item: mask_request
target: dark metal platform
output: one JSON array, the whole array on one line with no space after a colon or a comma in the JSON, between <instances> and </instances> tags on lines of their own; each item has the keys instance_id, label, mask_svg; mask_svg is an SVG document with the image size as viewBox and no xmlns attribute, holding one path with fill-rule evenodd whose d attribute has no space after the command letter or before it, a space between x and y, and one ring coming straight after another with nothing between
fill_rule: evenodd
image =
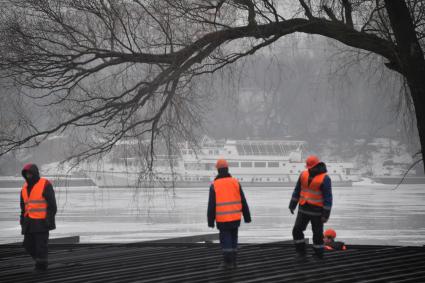
<instances>
[{"instance_id":1,"label":"dark metal platform","mask_svg":"<svg viewBox=\"0 0 425 283\"><path fill-rule=\"evenodd\" d=\"M239 267L232 271L222 271L217 268L221 260L221 253L218 244L170 243L152 243L120 244L59 244L51 245L49 254L50 268L46 274L33 274L32 260L25 253L22 247L14 245L0 245L0 282L134 282L330 282L425 282L425 247L363 246L348 246L348 251L327 253L324 261L316 261L309 256L307 262L295 262L294 257L295 253L292 245L279 243L269 244L248 244L240 246L239 257Z\"/></svg>"}]
</instances>

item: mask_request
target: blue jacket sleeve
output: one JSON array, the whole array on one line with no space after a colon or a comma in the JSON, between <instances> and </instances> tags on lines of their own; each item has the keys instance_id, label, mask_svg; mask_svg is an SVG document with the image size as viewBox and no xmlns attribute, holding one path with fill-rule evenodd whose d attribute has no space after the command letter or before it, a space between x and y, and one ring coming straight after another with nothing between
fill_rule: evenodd
<instances>
[{"instance_id":1,"label":"blue jacket sleeve","mask_svg":"<svg viewBox=\"0 0 425 283\"><path fill-rule=\"evenodd\" d=\"M250 223L251 221L251 217L249 207L248 205L245 197L241 186L240 185L240 190L242 206L242 212L244 219L244 220L246 223Z\"/></svg>"},{"instance_id":2,"label":"blue jacket sleeve","mask_svg":"<svg viewBox=\"0 0 425 283\"><path fill-rule=\"evenodd\" d=\"M55 195L52 184L49 182L46 186L44 190L43 195L46 200L48 205L47 210L47 224L50 230L56 229L55 218L55 216L57 212L57 207Z\"/></svg>"},{"instance_id":3,"label":"blue jacket sleeve","mask_svg":"<svg viewBox=\"0 0 425 283\"><path fill-rule=\"evenodd\" d=\"M291 200L290 199L289 209L294 210L295 210L296 207L298 203L300 197L301 187L300 178L299 178L293 192Z\"/></svg>"},{"instance_id":4,"label":"blue jacket sleeve","mask_svg":"<svg viewBox=\"0 0 425 283\"><path fill-rule=\"evenodd\" d=\"M22 193L20 193L20 206L21 210L20 219L20 225L23 225L25 210L25 205L22 197Z\"/></svg>"},{"instance_id":5,"label":"blue jacket sleeve","mask_svg":"<svg viewBox=\"0 0 425 283\"><path fill-rule=\"evenodd\" d=\"M215 217L216 216L215 214L216 200L214 188L213 183L210 187L209 197L208 206L207 212L208 226L213 228L214 227Z\"/></svg>"},{"instance_id":6,"label":"blue jacket sleeve","mask_svg":"<svg viewBox=\"0 0 425 283\"><path fill-rule=\"evenodd\" d=\"M326 218L329 218L332 206L333 199L332 194L332 189L331 180L329 176L326 176L321 187L324 200L323 214L322 216Z\"/></svg>"}]
</instances>

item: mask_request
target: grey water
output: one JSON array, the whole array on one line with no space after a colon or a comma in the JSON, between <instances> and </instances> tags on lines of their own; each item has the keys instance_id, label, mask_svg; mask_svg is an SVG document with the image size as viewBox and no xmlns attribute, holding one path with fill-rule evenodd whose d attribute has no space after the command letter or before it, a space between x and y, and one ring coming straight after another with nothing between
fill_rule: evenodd
<instances>
[{"instance_id":1,"label":"grey water","mask_svg":"<svg viewBox=\"0 0 425 283\"><path fill-rule=\"evenodd\" d=\"M83 243L112 242L135 242L178 237L217 232L218 231L207 227L206 214L209 188L143 189L128 188L124 189L112 189L92 187L61 187L55 188L58 205L57 229L51 232L51 238L79 235ZM412 245L425 245L425 185L403 185L396 189L391 185L380 185L372 184L360 186L333 188L334 204L329 222L324 227L336 229L339 240L351 244ZM244 191L250 207L253 220L250 224L242 223L240 230L240 243L257 243L290 240L295 216L290 214L287 207L292 193L292 188L278 188L246 187ZM0 190L0 243L12 243L21 241L19 222L19 187ZM312 238L310 226L306 230L306 237Z\"/></svg>"}]
</instances>

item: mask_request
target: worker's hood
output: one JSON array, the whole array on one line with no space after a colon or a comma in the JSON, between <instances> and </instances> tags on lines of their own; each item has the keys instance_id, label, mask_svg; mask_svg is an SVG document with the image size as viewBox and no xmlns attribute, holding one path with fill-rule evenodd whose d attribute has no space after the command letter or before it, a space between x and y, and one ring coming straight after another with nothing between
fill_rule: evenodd
<instances>
[{"instance_id":1,"label":"worker's hood","mask_svg":"<svg viewBox=\"0 0 425 283\"><path fill-rule=\"evenodd\" d=\"M34 164L25 164L22 170L22 175L28 184L35 184L40 178L38 167ZM30 172L33 175L31 179L27 179L27 178L25 174L26 172Z\"/></svg>"},{"instance_id":2,"label":"worker's hood","mask_svg":"<svg viewBox=\"0 0 425 283\"><path fill-rule=\"evenodd\" d=\"M309 175L313 177L319 174L326 173L327 173L327 169L326 166L324 162L319 162L317 165L312 168L309 169Z\"/></svg>"}]
</instances>

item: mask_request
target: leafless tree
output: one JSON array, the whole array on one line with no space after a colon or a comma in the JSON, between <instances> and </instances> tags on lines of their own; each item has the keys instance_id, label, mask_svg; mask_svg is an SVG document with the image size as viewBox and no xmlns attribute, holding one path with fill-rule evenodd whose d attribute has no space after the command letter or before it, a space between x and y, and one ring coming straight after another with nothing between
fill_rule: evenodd
<instances>
[{"instance_id":1,"label":"leafless tree","mask_svg":"<svg viewBox=\"0 0 425 283\"><path fill-rule=\"evenodd\" d=\"M298 32L325 36L352 47L382 56L386 67L400 74L406 80L414 107L421 147L425 149L425 63L423 54L424 28L424 0L300 0L291 4L284 1L262 0L91 0L84 1L9 0L3 7L1 23L1 54L0 65L6 76L13 77L21 85L33 90L34 96L53 105L67 105L63 118L52 126L34 130L25 135L3 138L0 143L3 153L21 147L29 146L56 132L75 127L95 127L103 137L86 151L78 153L87 156L107 150L122 138L150 135L152 142L158 134L189 135L191 122L196 122L196 79L222 68L271 44L286 35Z\"/></svg>"}]
</instances>

